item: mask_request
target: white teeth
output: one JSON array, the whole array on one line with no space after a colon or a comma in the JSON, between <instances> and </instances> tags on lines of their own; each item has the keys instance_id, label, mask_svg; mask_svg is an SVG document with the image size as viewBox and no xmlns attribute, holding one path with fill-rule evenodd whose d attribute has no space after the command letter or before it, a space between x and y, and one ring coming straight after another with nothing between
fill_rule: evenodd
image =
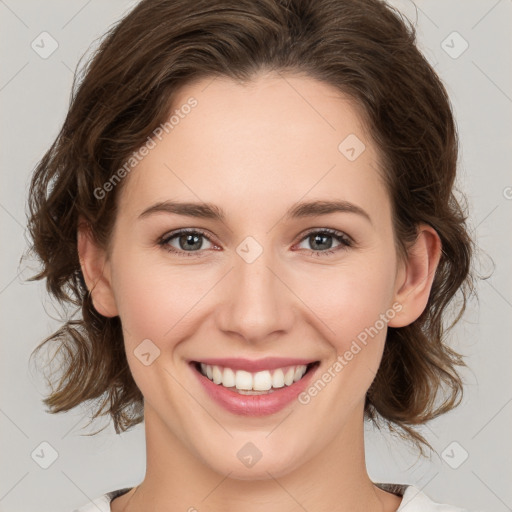
<instances>
[{"instance_id":1,"label":"white teeth","mask_svg":"<svg viewBox=\"0 0 512 512\"><path fill-rule=\"evenodd\" d=\"M285 385L289 386L289 385L293 384L294 381L295 369L294 367L290 367L286 372L284 375L284 381Z\"/></svg>"},{"instance_id":2,"label":"white teeth","mask_svg":"<svg viewBox=\"0 0 512 512\"><path fill-rule=\"evenodd\" d=\"M272 392L273 388L280 388L291 385L301 379L307 371L307 365L300 365L276 369L271 371L267 370L252 373L242 370L234 370L230 368L200 363L201 372L216 384L229 388L235 388L243 394L260 394L265 391Z\"/></svg>"},{"instance_id":3,"label":"white teeth","mask_svg":"<svg viewBox=\"0 0 512 512\"><path fill-rule=\"evenodd\" d=\"M251 373L242 370L236 371L235 380L235 388L243 390L249 390L253 389L253 378Z\"/></svg>"},{"instance_id":4,"label":"white teeth","mask_svg":"<svg viewBox=\"0 0 512 512\"><path fill-rule=\"evenodd\" d=\"M294 378L294 382L296 382L301 379L305 372L306 367L304 366L297 366L295 371Z\"/></svg>"},{"instance_id":5,"label":"white teeth","mask_svg":"<svg viewBox=\"0 0 512 512\"><path fill-rule=\"evenodd\" d=\"M271 389L267 391L263 391L245 390L238 390L236 391L240 394L247 395L254 395L269 394L273 392L275 390Z\"/></svg>"},{"instance_id":6,"label":"white teeth","mask_svg":"<svg viewBox=\"0 0 512 512\"><path fill-rule=\"evenodd\" d=\"M272 379L271 375L269 371L261 371L254 374L253 381L253 390L258 391L265 391L271 389L272 385Z\"/></svg>"},{"instance_id":7,"label":"white teeth","mask_svg":"<svg viewBox=\"0 0 512 512\"><path fill-rule=\"evenodd\" d=\"M223 374L221 370L218 366L213 366L212 372L213 376L213 381L215 384L219 384L222 383L223 378Z\"/></svg>"},{"instance_id":8,"label":"white teeth","mask_svg":"<svg viewBox=\"0 0 512 512\"><path fill-rule=\"evenodd\" d=\"M223 374L222 382L223 386L228 387L235 387L236 380L235 377L235 372L230 368L225 368Z\"/></svg>"},{"instance_id":9,"label":"white teeth","mask_svg":"<svg viewBox=\"0 0 512 512\"><path fill-rule=\"evenodd\" d=\"M285 383L285 379L283 370L279 368L279 369L275 370L272 377L272 387L275 388L279 388L284 387Z\"/></svg>"}]
</instances>

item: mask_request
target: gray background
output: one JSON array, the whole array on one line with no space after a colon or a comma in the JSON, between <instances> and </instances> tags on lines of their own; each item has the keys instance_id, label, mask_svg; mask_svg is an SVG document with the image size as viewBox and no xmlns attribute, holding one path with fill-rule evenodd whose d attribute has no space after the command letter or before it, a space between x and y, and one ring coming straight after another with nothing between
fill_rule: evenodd
<instances>
[{"instance_id":1,"label":"gray background","mask_svg":"<svg viewBox=\"0 0 512 512\"><path fill-rule=\"evenodd\" d=\"M37 344L59 326L58 311L45 294L43 283L24 283L34 262L18 262L26 246L25 200L31 171L59 132L68 104L74 70L80 56L87 51L112 23L136 3L130 0L63 0L0 0L1 61L0 92L2 141L0 202L1 250L0 289L1 336L0 457L0 512L69 512L108 491L138 484L145 475L144 425L118 436L111 425L95 437L83 435L106 424L107 418L81 431L87 423L86 408L79 408L66 414L48 415L40 400L46 388L42 377L28 362L30 353ZM445 82L454 107L461 138L460 173L459 186L469 199L470 223L480 248L476 268L483 273L495 271L490 279L478 282L479 301L472 301L463 320L452 333L451 344L465 355L470 369L462 374L466 382L465 400L459 408L421 428L437 452L429 462L389 435L367 431L368 472L374 481L414 483L435 500L477 510L512 511L512 469L511 436L512 410L511 333L512 301L511 245L512 203L511 143L512 79L511 38L512 0L417 0L417 10L409 0L391 2L417 23L419 46ZM30 45L45 30L58 42L58 49L44 60ZM49 442L58 458L46 469L39 466L50 463L52 450L40 443Z\"/></svg>"}]
</instances>

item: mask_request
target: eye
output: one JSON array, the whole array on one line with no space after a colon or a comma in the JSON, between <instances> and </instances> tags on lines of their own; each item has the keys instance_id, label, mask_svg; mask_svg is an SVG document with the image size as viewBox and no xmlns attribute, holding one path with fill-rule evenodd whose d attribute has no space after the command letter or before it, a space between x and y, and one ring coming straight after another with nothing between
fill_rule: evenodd
<instances>
[{"instance_id":1,"label":"eye","mask_svg":"<svg viewBox=\"0 0 512 512\"><path fill-rule=\"evenodd\" d=\"M181 229L181 230L164 235L158 242L159 245L163 247L168 251L176 254L180 256L198 256L198 254L185 254L188 253L195 253L204 248L202 239L206 239L209 240L205 233L200 230L194 229ZM176 243L178 247L172 245L171 241Z\"/></svg>"},{"instance_id":2,"label":"eye","mask_svg":"<svg viewBox=\"0 0 512 512\"><path fill-rule=\"evenodd\" d=\"M313 248L310 252L314 255L319 256L325 256L344 250L353 245L351 238L339 231L325 228L327 229L311 231L301 240L308 242ZM332 249L332 240L333 238L340 244L334 249Z\"/></svg>"},{"instance_id":3,"label":"eye","mask_svg":"<svg viewBox=\"0 0 512 512\"><path fill-rule=\"evenodd\" d=\"M205 248L210 248L215 247L204 232L198 229L180 229L180 230L166 234L157 243L166 250L179 256L189 256L200 257L203 249L205 249L202 239L206 239L211 246ZM332 229L326 228L321 230L311 231L304 237L302 238L301 242L305 241L311 244L313 248L309 250L313 255L320 256L326 256L348 248L353 245L352 239L342 232ZM333 238L339 245L332 249L333 244L332 240Z\"/></svg>"}]
</instances>

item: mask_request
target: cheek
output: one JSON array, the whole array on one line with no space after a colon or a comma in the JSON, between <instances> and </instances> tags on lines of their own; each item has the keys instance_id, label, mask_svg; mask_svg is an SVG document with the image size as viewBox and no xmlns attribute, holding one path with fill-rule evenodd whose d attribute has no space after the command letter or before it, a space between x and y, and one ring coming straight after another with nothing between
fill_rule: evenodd
<instances>
[{"instance_id":1,"label":"cheek","mask_svg":"<svg viewBox=\"0 0 512 512\"><path fill-rule=\"evenodd\" d=\"M169 266L164 267L146 254L129 254L120 250L112 281L117 305L122 324L125 349L131 373L146 402L154 405L171 399L174 407L187 407L179 401L183 395L181 388L171 375L176 376L171 361L176 354L175 347L181 338L187 339L190 333L184 331L188 323L190 311L204 293L192 284L180 268L170 271Z\"/></svg>"},{"instance_id":2,"label":"cheek","mask_svg":"<svg viewBox=\"0 0 512 512\"><path fill-rule=\"evenodd\" d=\"M151 340L161 351L162 360L173 357L173 350L180 340L188 339L193 335L199 321L203 318L207 305L211 303L211 292L219 278L216 273L200 270L199 266L183 264L171 264L160 254L136 253L120 252L113 277L113 285L117 307L122 321L126 350L131 352L145 339Z\"/></svg>"},{"instance_id":3,"label":"cheek","mask_svg":"<svg viewBox=\"0 0 512 512\"><path fill-rule=\"evenodd\" d=\"M326 325L329 338L339 351L346 350L351 340L356 338L360 333L376 324L382 329L380 318L390 307L393 295L394 276L393 267L383 259L373 258L356 265L341 266L337 269L323 275L317 275L313 278L308 280L302 291L304 297L308 298L308 304Z\"/></svg>"},{"instance_id":4,"label":"cheek","mask_svg":"<svg viewBox=\"0 0 512 512\"><path fill-rule=\"evenodd\" d=\"M145 338L152 340L158 345L164 333L169 331L183 314L187 302L183 296L183 285L176 271L176 276L170 275L169 270L153 263L150 258L139 256L125 252L123 256L117 258L117 263L112 277L112 281L116 302L123 327L127 347L138 344Z\"/></svg>"},{"instance_id":5,"label":"cheek","mask_svg":"<svg viewBox=\"0 0 512 512\"><path fill-rule=\"evenodd\" d=\"M323 332L332 352L319 377L329 389L324 397L331 396L326 402L333 404L337 412L336 417L341 417L363 399L380 365L387 332L387 323L395 312L391 307L393 295L394 275L393 259L376 255L372 258L361 258L360 262L340 267L333 272L309 281L303 296L311 298L308 304L321 321ZM323 383L318 383L318 389L322 389Z\"/></svg>"},{"instance_id":6,"label":"cheek","mask_svg":"<svg viewBox=\"0 0 512 512\"><path fill-rule=\"evenodd\" d=\"M158 346L168 345L172 339L178 339L187 332L202 309L198 304L204 299L203 306L215 302L211 292L220 278L214 270L200 270L201 266L184 263L170 265L160 253L149 254L143 251L129 251L130 242L118 247L117 254L113 255L112 280L116 302L123 325L127 347L132 349L144 339L153 340ZM326 266L310 264L306 267L297 267L289 272L285 279L305 303L304 318L311 316L312 311L318 327L340 354L349 348L352 340L357 338L360 333L376 324L381 314L389 308L393 290L394 279L392 254L381 247L371 252L354 254L338 264Z\"/></svg>"}]
</instances>

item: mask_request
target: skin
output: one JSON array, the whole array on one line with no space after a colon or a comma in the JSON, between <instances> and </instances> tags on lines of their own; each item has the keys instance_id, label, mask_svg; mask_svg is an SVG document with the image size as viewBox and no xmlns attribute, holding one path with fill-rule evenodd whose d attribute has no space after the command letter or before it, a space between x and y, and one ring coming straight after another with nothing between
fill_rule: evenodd
<instances>
[{"instance_id":1,"label":"skin","mask_svg":"<svg viewBox=\"0 0 512 512\"><path fill-rule=\"evenodd\" d=\"M173 106L179 109L192 95L199 103L125 178L109 253L96 245L83 225L79 230L79 251L82 269L96 308L103 316L120 315L130 370L145 399L147 466L145 478L137 488L111 502L113 511L168 510L251 511L396 511L402 498L376 488L367 474L364 455L363 414L365 395L380 365L387 329L382 329L307 406L295 401L280 412L264 417L244 417L225 411L207 396L185 361L213 357L301 357L320 361L319 376L332 365L338 354L344 354L357 335L397 303L402 308L387 325L399 327L413 323L426 306L441 248L438 234L426 224L418 226L418 237L405 260L399 259L394 244L390 199L381 179L379 155L353 102L331 86L304 76L261 73L245 86L225 78L203 79L182 89ZM225 222L161 212L139 219L140 213L156 202L167 200L213 203L227 212ZM367 211L370 221L355 213L341 212L292 220L283 217L288 208L300 200L347 200ZM157 240L178 228L196 228L207 232L200 249L187 250L177 236L169 244L184 255L170 254ZM333 237L326 240L335 252L329 255L312 255L313 250L327 251L308 235L308 230L337 229L356 242L345 248ZM249 235L262 247L263 253L250 265L236 253L236 248ZM356 134L367 148L351 162L337 148L349 134ZM133 353L143 339L150 339L160 350L159 357L146 367ZM263 457L249 469L235 455L247 441L257 446Z\"/></svg>"}]
</instances>

